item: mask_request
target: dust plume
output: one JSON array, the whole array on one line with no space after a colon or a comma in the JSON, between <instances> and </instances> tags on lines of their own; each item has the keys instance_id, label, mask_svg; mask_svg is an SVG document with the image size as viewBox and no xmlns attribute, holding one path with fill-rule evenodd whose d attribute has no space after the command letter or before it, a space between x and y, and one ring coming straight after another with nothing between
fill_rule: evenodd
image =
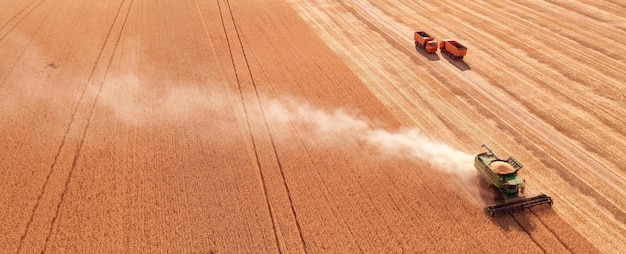
<instances>
[{"instance_id":1,"label":"dust plume","mask_svg":"<svg viewBox=\"0 0 626 254\"><path fill-rule=\"evenodd\" d=\"M374 127L367 121L343 109L339 109L332 112L328 112L304 103L299 103L292 99L286 103L273 100L265 110L266 117L270 123L278 124L307 125L316 139L323 140L330 136L341 143L364 142L378 149L382 155L406 158L414 158L429 162L435 168L444 172L459 175L472 175L475 171L473 167L473 156L458 150L444 143L436 141L428 137L417 128L409 128L392 131Z\"/></svg>"},{"instance_id":2,"label":"dust plume","mask_svg":"<svg viewBox=\"0 0 626 254\"><path fill-rule=\"evenodd\" d=\"M441 171L460 176L471 175L476 172L473 168L473 156L458 150L444 143L431 139L417 128L407 128L396 130L391 130L375 127L363 117L358 117L358 112L354 112L347 109L337 109L333 111L327 111L296 99L282 96L279 100L260 96L261 101L267 101L263 105L264 116L270 128L280 129L289 132L288 125L307 134L304 137L316 142L322 142L326 145L365 143L375 148L384 156L413 159L417 159L428 162L435 168ZM127 75L109 79L100 94L100 102L110 106L119 119L130 122L140 119L148 120L152 119L161 120L182 120L191 115L221 115L220 119L234 112L227 110L227 99L229 94L225 91L206 91L194 90L191 85L186 88L171 88L164 90L160 93L153 91L148 92L145 87L141 87L139 79L134 75Z\"/></svg>"},{"instance_id":3,"label":"dust plume","mask_svg":"<svg viewBox=\"0 0 626 254\"><path fill-rule=\"evenodd\" d=\"M109 106L119 119L134 124L154 120L162 121L185 120L190 116L211 119L226 119L228 115L236 114L231 108L241 106L241 98L258 98L261 102L264 119L272 132L280 133L277 138L293 138L294 130L300 132L300 138L327 147L337 146L352 147L365 144L377 150L381 156L408 159L414 159L427 162L436 170L453 175L470 193L476 190L476 171L473 167L473 156L429 137L417 128L406 128L390 130L374 126L373 121L359 116L358 112L340 108L330 111L319 108L300 100L286 96L280 96L278 100L264 96L246 95L242 96L224 91L195 90L191 88L170 88L157 93L140 86L140 81L134 74L110 79L100 94L100 102ZM229 124L220 120L219 125ZM260 115L250 115L246 117L260 117ZM230 131L237 128L221 128ZM229 102L228 97L237 97Z\"/></svg>"},{"instance_id":4,"label":"dust plume","mask_svg":"<svg viewBox=\"0 0 626 254\"><path fill-rule=\"evenodd\" d=\"M486 193L481 187L479 175L473 166L474 155L463 152L442 142L437 141L429 137L417 128L406 128L395 130L391 130L375 127L356 113L341 109L329 112L295 100L282 98L282 102L273 99L265 109L265 116L271 128L281 128L288 125L297 126L299 130L308 130L310 135L304 137L322 143L327 146L339 145L344 146L351 144L364 143L373 147L383 156L407 159L415 159L427 162L435 169L451 175L478 205L487 205Z\"/></svg>"},{"instance_id":5,"label":"dust plume","mask_svg":"<svg viewBox=\"0 0 626 254\"><path fill-rule=\"evenodd\" d=\"M140 125L155 122L184 120L194 115L204 114L206 118L210 115L226 115L231 113L225 112L227 108L225 97L226 93L217 89L217 85L209 84L186 84L179 82L162 80L148 85L138 77L132 74L110 76L101 90L92 90L95 97L97 93L99 103L106 106L112 110L116 118L128 124Z\"/></svg>"}]
</instances>

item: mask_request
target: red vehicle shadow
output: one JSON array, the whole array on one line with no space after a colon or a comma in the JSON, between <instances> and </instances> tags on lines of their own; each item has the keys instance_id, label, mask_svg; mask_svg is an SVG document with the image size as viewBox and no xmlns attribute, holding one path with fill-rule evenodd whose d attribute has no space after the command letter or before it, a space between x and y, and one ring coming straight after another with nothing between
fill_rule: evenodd
<instances>
[{"instance_id":1,"label":"red vehicle shadow","mask_svg":"<svg viewBox=\"0 0 626 254\"><path fill-rule=\"evenodd\" d=\"M430 61L436 61L440 60L440 56L436 53L432 53L426 52L426 50L424 48L420 47L417 45L415 45L415 47L416 51L426 58Z\"/></svg>"},{"instance_id":2,"label":"red vehicle shadow","mask_svg":"<svg viewBox=\"0 0 626 254\"><path fill-rule=\"evenodd\" d=\"M443 57L447 59L449 63L450 63L460 70L463 71L469 70L472 68L461 58L455 58L448 55L442 53Z\"/></svg>"}]
</instances>

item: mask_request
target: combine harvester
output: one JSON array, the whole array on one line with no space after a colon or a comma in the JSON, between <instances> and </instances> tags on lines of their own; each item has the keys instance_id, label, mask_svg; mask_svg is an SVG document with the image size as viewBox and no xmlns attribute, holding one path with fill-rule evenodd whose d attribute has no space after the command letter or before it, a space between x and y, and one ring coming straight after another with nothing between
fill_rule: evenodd
<instances>
[{"instance_id":1,"label":"combine harvester","mask_svg":"<svg viewBox=\"0 0 626 254\"><path fill-rule=\"evenodd\" d=\"M523 210L535 206L543 204L548 204L552 206L553 202L552 198L544 194L533 197L527 198L519 195L524 193L525 181L517 176L517 172L524 166L512 156L505 160L500 159L486 144L481 145L489 151L478 154L475 158L474 166L484 177L488 185L490 195L498 204L493 206L489 206L484 208L487 215L491 217Z\"/></svg>"}]
</instances>

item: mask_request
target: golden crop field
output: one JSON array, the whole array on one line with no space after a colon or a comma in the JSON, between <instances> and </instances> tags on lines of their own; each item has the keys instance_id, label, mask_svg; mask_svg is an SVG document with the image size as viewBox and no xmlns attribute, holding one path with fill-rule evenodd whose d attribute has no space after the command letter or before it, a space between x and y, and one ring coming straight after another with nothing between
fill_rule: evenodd
<instances>
[{"instance_id":1,"label":"golden crop field","mask_svg":"<svg viewBox=\"0 0 626 254\"><path fill-rule=\"evenodd\" d=\"M150 1L0 0L0 232L0 251L9 253L160 252L207 253L491 253L514 249L529 253L624 253L626 243L626 2L603 0L421 1L325 0L226 0ZM482 210L493 201L484 198L485 187L473 165L474 155L485 151L480 145L488 144L502 157L514 156L525 165L519 174L526 180L528 196L543 193L553 197L554 203L490 219ZM438 52L431 54L414 45L413 34L417 30L427 31L438 39L455 39L469 49L461 61Z\"/></svg>"}]
</instances>

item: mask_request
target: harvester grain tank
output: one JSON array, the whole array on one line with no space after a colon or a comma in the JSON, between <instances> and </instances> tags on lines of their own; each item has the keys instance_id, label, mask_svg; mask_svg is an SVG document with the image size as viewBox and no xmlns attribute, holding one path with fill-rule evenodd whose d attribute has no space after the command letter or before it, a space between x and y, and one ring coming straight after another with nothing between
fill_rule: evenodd
<instances>
[{"instance_id":1,"label":"harvester grain tank","mask_svg":"<svg viewBox=\"0 0 626 254\"><path fill-rule=\"evenodd\" d=\"M438 46L437 42L434 37L431 36L427 33L423 31L417 31L414 33L414 37L415 45L419 47L424 48L425 51L429 53L435 53L437 50L437 46Z\"/></svg>"},{"instance_id":2,"label":"harvester grain tank","mask_svg":"<svg viewBox=\"0 0 626 254\"><path fill-rule=\"evenodd\" d=\"M475 157L474 166L484 177L488 185L489 194L497 204L493 206L489 206L484 208L487 215L492 217L521 210L543 204L548 204L551 206L553 202L552 198L544 194L528 198L522 196L525 188L525 181L516 174L523 166L517 159L511 156L506 160L500 159L489 146L482 144L489 152L480 153Z\"/></svg>"},{"instance_id":3,"label":"harvester grain tank","mask_svg":"<svg viewBox=\"0 0 626 254\"><path fill-rule=\"evenodd\" d=\"M440 42L439 46L441 50L441 52L455 59L463 59L463 58L467 53L467 48L455 40L445 39Z\"/></svg>"}]
</instances>

